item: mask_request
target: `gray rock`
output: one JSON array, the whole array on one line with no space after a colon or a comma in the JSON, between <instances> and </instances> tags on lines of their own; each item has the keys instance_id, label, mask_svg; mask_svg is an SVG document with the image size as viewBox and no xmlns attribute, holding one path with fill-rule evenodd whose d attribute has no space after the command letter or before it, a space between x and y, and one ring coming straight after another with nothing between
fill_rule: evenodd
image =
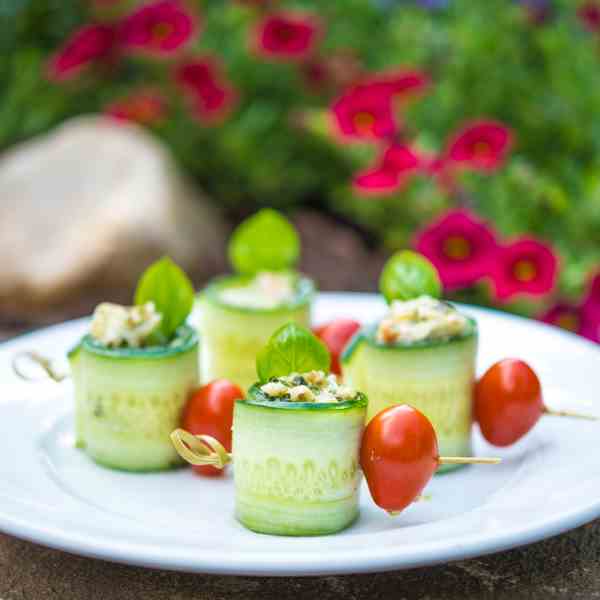
<instances>
[{"instance_id":1,"label":"gray rock","mask_svg":"<svg viewBox=\"0 0 600 600\"><path fill-rule=\"evenodd\" d=\"M141 270L164 253L169 255L200 282L223 268L225 227L219 215L204 196L191 188L175 167L167 149L149 133L132 125L125 125L104 117L88 116L71 120L46 135L22 144L0 157L0 254L2 261L0 272L0 312L13 316L70 311L86 297L97 298L99 288L106 298L127 301Z\"/></svg>"}]
</instances>

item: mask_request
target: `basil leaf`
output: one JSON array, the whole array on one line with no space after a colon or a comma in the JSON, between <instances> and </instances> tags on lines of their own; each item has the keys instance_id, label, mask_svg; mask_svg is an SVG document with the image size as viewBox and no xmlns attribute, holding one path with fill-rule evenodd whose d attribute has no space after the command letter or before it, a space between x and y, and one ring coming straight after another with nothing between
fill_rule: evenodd
<instances>
[{"instance_id":1,"label":"basil leaf","mask_svg":"<svg viewBox=\"0 0 600 600\"><path fill-rule=\"evenodd\" d=\"M274 377L286 376L292 373L303 373L314 370L329 371L331 359L327 348L310 330L295 323L288 323L280 328L273 334L268 343L259 353L256 361L257 373L260 381L265 382Z\"/></svg>"},{"instance_id":2,"label":"basil leaf","mask_svg":"<svg viewBox=\"0 0 600 600\"><path fill-rule=\"evenodd\" d=\"M139 280L135 294L135 304L139 305L150 301L154 303L157 312L161 313L162 318L156 332L163 335L153 335L155 340L170 341L178 327L184 323L191 311L194 303L194 290L191 282L183 270L168 257L164 257L149 266Z\"/></svg>"},{"instance_id":3,"label":"basil leaf","mask_svg":"<svg viewBox=\"0 0 600 600\"><path fill-rule=\"evenodd\" d=\"M421 255L406 249L395 254L387 261L382 271L379 282L380 290L389 304L394 300L400 300L404 301L416 298L423 295L428 295L435 298L440 298L442 291L442 284L437 270L431 262Z\"/></svg>"},{"instance_id":4,"label":"basil leaf","mask_svg":"<svg viewBox=\"0 0 600 600\"><path fill-rule=\"evenodd\" d=\"M288 269L294 266L299 258L300 242L296 231L289 221L278 212L272 209L262 209L239 225L232 235L228 247L229 260L236 271L242 274L252 275L260 271L276 271Z\"/></svg>"}]
</instances>

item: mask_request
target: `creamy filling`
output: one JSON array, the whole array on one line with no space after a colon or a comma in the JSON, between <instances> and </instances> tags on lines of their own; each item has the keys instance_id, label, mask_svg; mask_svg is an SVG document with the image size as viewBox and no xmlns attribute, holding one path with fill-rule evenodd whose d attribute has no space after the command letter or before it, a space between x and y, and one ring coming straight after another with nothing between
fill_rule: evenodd
<instances>
[{"instance_id":1,"label":"creamy filling","mask_svg":"<svg viewBox=\"0 0 600 600\"><path fill-rule=\"evenodd\" d=\"M149 302L138 306L123 306L112 303L102 303L97 306L94 312L90 329L90 333L94 339L108 347L130 346L135 348L143 346L149 336L155 329L162 319L162 315L156 311L154 303Z\"/></svg>"},{"instance_id":2,"label":"creamy filling","mask_svg":"<svg viewBox=\"0 0 600 600\"><path fill-rule=\"evenodd\" d=\"M296 292L295 285L295 277L288 273L260 272L251 281L242 286L232 286L222 289L219 294L222 301L228 304L241 307L258 308L273 308L290 301L294 298Z\"/></svg>"},{"instance_id":3,"label":"creamy filling","mask_svg":"<svg viewBox=\"0 0 600 600\"><path fill-rule=\"evenodd\" d=\"M463 333L469 326L469 320L451 305L428 296L422 296L413 300L405 301L393 301L386 316L379 323L376 334L377 341L387 344L432 340L447 339Z\"/></svg>"},{"instance_id":4,"label":"creamy filling","mask_svg":"<svg viewBox=\"0 0 600 600\"><path fill-rule=\"evenodd\" d=\"M332 374L327 375L322 371L311 371L303 374L294 373L288 376L275 378L260 387L261 391L271 399L296 402L335 403L356 399L357 391L348 386L338 383L336 376Z\"/></svg>"}]
</instances>

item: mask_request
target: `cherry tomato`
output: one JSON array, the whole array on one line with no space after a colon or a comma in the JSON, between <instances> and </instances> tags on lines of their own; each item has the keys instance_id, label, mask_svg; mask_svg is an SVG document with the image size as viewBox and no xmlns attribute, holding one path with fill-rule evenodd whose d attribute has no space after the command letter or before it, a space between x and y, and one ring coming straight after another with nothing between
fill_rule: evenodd
<instances>
[{"instance_id":1,"label":"cherry tomato","mask_svg":"<svg viewBox=\"0 0 600 600\"><path fill-rule=\"evenodd\" d=\"M197 390L189 399L185 407L182 420L182 427L194 435L205 434L216 438L230 453L232 441L232 434L233 410L235 401L244 397L242 390L236 385L224 379L214 381ZM193 468L198 474L213 476L221 474L222 470L209 466L194 466Z\"/></svg>"},{"instance_id":2,"label":"cherry tomato","mask_svg":"<svg viewBox=\"0 0 600 600\"><path fill-rule=\"evenodd\" d=\"M331 372L340 376L341 372L340 357L344 348L350 339L361 326L360 322L347 318L338 318L327 324L314 329L315 333L325 344L329 350L331 355Z\"/></svg>"},{"instance_id":3,"label":"cherry tomato","mask_svg":"<svg viewBox=\"0 0 600 600\"><path fill-rule=\"evenodd\" d=\"M381 411L368 424L363 435L360 453L360 464L366 478L370 492L376 504L389 512L401 511L414 501L432 477L438 466L438 446L435 432L429 420L419 411L407 405L395 405Z\"/></svg>"},{"instance_id":4,"label":"cherry tomato","mask_svg":"<svg viewBox=\"0 0 600 600\"><path fill-rule=\"evenodd\" d=\"M528 364L521 360L508 358L498 362L491 366L476 384L474 413L482 434L487 441L496 446L507 446L514 443L526 434L537 422L544 412L544 407L540 382L537 376Z\"/></svg>"},{"instance_id":5,"label":"cherry tomato","mask_svg":"<svg viewBox=\"0 0 600 600\"><path fill-rule=\"evenodd\" d=\"M314 326L311 328L314 335L320 338L321 335L323 331L327 326L329 324L323 324L318 326Z\"/></svg>"}]
</instances>

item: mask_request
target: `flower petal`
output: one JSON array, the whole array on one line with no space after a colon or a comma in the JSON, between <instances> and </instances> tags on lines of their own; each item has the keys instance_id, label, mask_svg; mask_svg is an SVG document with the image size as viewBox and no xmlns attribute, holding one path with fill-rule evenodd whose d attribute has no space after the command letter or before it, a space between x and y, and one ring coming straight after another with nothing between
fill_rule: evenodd
<instances>
[{"instance_id":1,"label":"flower petal","mask_svg":"<svg viewBox=\"0 0 600 600\"><path fill-rule=\"evenodd\" d=\"M447 212L420 232L415 241L415 248L433 263L439 271L441 280L448 291L471 285L491 273L498 247L494 230L469 211L460 209Z\"/></svg>"}]
</instances>

